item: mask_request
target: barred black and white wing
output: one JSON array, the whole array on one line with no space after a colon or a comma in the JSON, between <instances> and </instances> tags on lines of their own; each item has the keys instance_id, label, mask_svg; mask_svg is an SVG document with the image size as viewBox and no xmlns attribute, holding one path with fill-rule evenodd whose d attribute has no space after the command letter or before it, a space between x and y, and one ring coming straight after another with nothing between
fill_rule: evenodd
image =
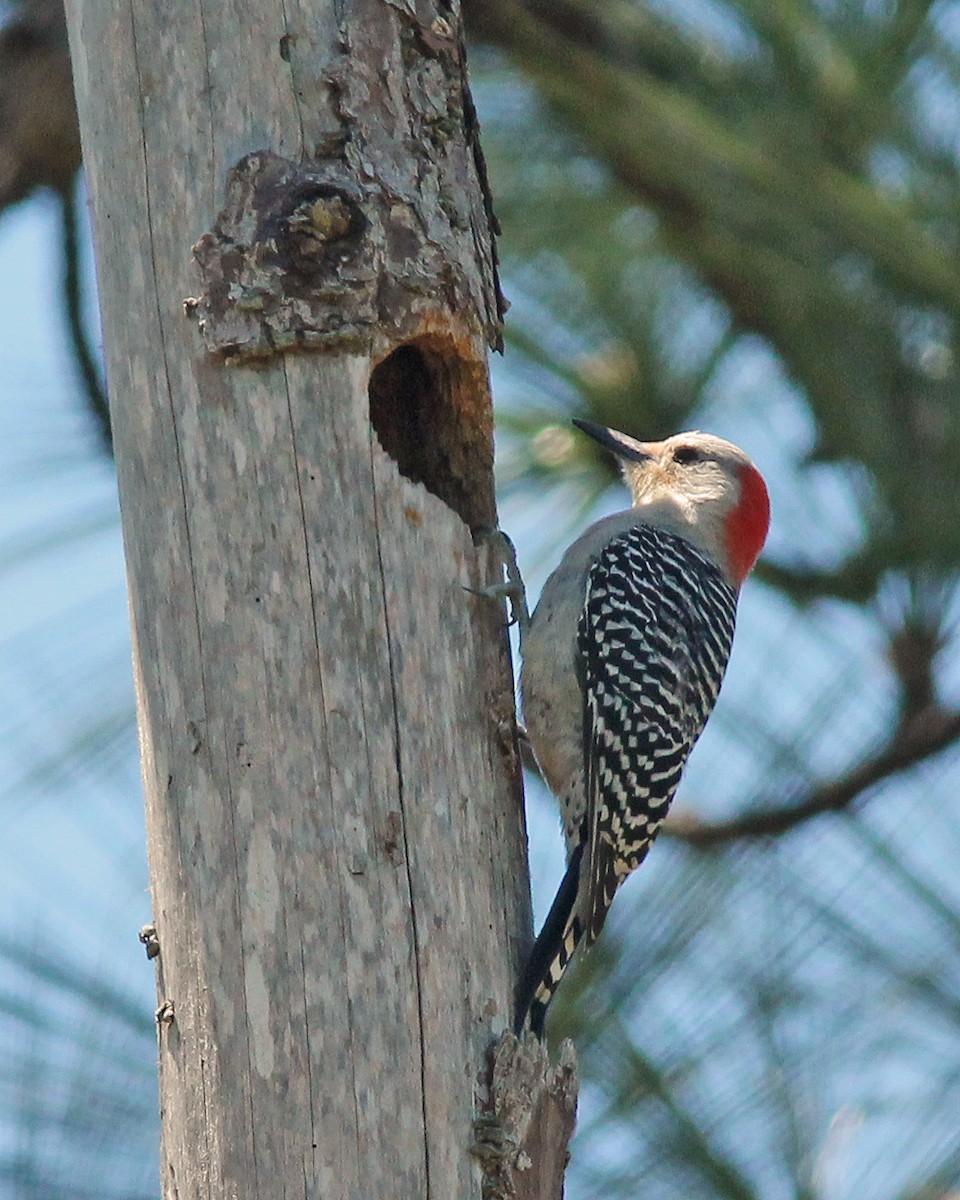
<instances>
[{"instance_id":1,"label":"barred black and white wing","mask_svg":"<svg viewBox=\"0 0 960 1200\"><path fill-rule=\"evenodd\" d=\"M584 749L586 797L585 846L577 907L587 945L597 939L618 886L643 860L672 800L687 758L716 701L732 644L737 597L718 568L681 537L641 524L609 542L590 568L578 633L584 703Z\"/></svg>"}]
</instances>

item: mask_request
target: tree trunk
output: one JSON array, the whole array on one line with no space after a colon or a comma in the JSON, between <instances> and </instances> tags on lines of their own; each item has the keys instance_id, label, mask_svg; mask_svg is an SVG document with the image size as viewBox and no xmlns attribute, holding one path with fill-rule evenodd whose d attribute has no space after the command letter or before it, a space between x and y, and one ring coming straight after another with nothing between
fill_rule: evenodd
<instances>
[{"instance_id":1,"label":"tree trunk","mask_svg":"<svg viewBox=\"0 0 960 1200\"><path fill-rule=\"evenodd\" d=\"M501 612L463 591L493 579L497 564L470 531L495 522L486 345L499 343L500 306L490 220L456 6L444 0L234 0L70 0L67 13L92 206L130 592L158 963L163 1194L167 1197L479 1197L482 1170L468 1152L473 1117L489 1101L489 1046L510 1020L514 979L529 936L529 908L509 662Z\"/></svg>"}]
</instances>

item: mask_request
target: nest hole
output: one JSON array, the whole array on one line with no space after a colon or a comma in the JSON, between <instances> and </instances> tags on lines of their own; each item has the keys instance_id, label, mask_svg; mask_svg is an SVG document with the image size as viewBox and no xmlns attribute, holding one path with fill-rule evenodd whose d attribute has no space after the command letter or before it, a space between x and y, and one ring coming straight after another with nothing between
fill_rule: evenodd
<instances>
[{"instance_id":1,"label":"nest hole","mask_svg":"<svg viewBox=\"0 0 960 1200\"><path fill-rule=\"evenodd\" d=\"M494 523L492 421L483 364L464 363L453 347L437 339L423 339L399 346L375 367L369 381L370 420L382 448L394 461L403 476L422 485L455 512L471 529Z\"/></svg>"}]
</instances>

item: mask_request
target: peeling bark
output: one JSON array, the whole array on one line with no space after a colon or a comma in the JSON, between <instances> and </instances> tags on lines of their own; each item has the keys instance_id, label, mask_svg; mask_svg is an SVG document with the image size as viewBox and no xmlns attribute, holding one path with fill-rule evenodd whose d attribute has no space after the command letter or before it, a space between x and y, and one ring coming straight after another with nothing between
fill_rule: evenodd
<instances>
[{"instance_id":1,"label":"peeling bark","mask_svg":"<svg viewBox=\"0 0 960 1200\"><path fill-rule=\"evenodd\" d=\"M492 1053L490 1100L488 1110L476 1122L473 1152L484 1168L483 1200L555 1200L563 1195L563 1179L569 1157L568 1144L575 1126L578 1088L576 1056L572 1042L565 1040L561 1045L557 1066L551 1066L545 1046L531 1033L519 1040L512 1032L503 1033Z\"/></svg>"}]
</instances>

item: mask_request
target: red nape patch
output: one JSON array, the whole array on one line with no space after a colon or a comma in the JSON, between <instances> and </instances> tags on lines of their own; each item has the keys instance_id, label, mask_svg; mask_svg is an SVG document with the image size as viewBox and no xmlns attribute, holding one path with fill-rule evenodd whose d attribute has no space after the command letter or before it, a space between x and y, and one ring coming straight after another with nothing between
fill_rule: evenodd
<instances>
[{"instance_id":1,"label":"red nape patch","mask_svg":"<svg viewBox=\"0 0 960 1200\"><path fill-rule=\"evenodd\" d=\"M742 466L739 471L740 494L738 502L727 518L725 533L727 557L731 572L740 585L751 570L762 548L769 528L770 506L767 488L761 474L753 466Z\"/></svg>"}]
</instances>

